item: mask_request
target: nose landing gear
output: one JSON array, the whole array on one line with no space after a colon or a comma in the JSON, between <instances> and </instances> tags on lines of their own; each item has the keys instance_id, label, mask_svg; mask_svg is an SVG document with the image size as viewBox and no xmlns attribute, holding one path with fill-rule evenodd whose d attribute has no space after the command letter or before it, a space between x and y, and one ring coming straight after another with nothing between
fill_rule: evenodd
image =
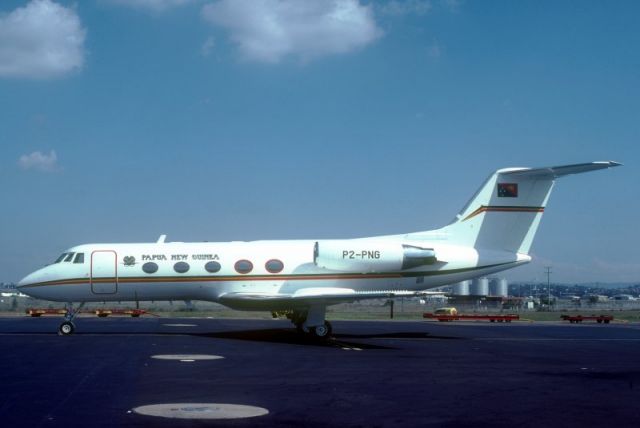
<instances>
[{"instance_id":1,"label":"nose landing gear","mask_svg":"<svg viewBox=\"0 0 640 428\"><path fill-rule=\"evenodd\" d=\"M68 335L72 334L75 330L75 326L73 322L69 321L65 321L60 324L58 331L59 335Z\"/></svg>"},{"instance_id":2,"label":"nose landing gear","mask_svg":"<svg viewBox=\"0 0 640 428\"><path fill-rule=\"evenodd\" d=\"M75 325L73 321L80 312L85 303L83 301L78 307L74 309L72 303L68 303L67 307L67 311L64 317L64 321L59 325L58 330L58 334L65 336L73 334L75 330Z\"/></svg>"}]
</instances>

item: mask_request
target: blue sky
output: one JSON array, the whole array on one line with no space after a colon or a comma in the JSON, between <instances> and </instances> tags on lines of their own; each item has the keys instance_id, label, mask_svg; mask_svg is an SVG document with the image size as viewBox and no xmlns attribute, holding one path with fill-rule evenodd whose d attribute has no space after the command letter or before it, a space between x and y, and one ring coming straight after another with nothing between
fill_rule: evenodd
<instances>
[{"instance_id":1,"label":"blue sky","mask_svg":"<svg viewBox=\"0 0 640 428\"><path fill-rule=\"evenodd\" d=\"M553 265L554 281L640 281L640 266L636 253L638 240L640 133L640 3L633 1L359 1L102 0L84 1L3 1L0 5L0 178L5 201L0 212L0 281L15 281L51 260L68 246L92 242L148 242L166 232L170 240L191 241L359 237L431 229L448 223L492 170L509 166L543 166L599 160L619 160L625 167L558 180L533 248L534 263L505 273L510 280L543 280L543 266Z\"/></svg>"}]
</instances>

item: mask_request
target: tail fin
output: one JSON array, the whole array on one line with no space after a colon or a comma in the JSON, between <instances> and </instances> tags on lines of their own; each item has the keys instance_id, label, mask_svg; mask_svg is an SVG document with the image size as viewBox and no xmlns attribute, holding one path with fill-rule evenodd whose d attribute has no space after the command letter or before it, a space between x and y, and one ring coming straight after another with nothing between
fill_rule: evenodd
<instances>
[{"instance_id":1,"label":"tail fin","mask_svg":"<svg viewBox=\"0 0 640 428\"><path fill-rule=\"evenodd\" d=\"M606 161L544 168L510 168L498 170L488 178L485 183L457 216L454 222L437 232L446 234L451 242L485 249L498 250L528 254L556 178L563 176L619 166L616 162Z\"/></svg>"}]
</instances>

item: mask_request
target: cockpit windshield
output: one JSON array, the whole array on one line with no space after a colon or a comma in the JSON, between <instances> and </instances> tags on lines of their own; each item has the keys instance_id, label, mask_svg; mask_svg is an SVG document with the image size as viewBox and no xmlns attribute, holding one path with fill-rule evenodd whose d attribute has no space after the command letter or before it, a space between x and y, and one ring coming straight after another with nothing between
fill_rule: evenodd
<instances>
[{"instance_id":1,"label":"cockpit windshield","mask_svg":"<svg viewBox=\"0 0 640 428\"><path fill-rule=\"evenodd\" d=\"M66 252L65 252L58 257L54 263L66 262L70 262L73 261L73 263L80 264L84 263L84 253ZM74 257L75 254L75 259Z\"/></svg>"}]
</instances>

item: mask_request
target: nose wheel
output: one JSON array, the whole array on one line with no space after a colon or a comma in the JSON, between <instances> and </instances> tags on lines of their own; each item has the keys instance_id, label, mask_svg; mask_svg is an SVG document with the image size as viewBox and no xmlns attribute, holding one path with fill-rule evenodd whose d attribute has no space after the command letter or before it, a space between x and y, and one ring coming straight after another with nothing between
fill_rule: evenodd
<instances>
[{"instance_id":1,"label":"nose wheel","mask_svg":"<svg viewBox=\"0 0 640 428\"><path fill-rule=\"evenodd\" d=\"M69 321L65 321L60 324L58 331L59 335L72 335L75 330L75 326L73 322Z\"/></svg>"},{"instance_id":2,"label":"nose wheel","mask_svg":"<svg viewBox=\"0 0 640 428\"><path fill-rule=\"evenodd\" d=\"M59 325L58 330L58 334L64 336L72 335L75 331L75 326L73 321L80 311L84 305L83 301L78 307L74 309L72 303L68 303L67 307L67 311L64 317L64 321Z\"/></svg>"}]
</instances>

